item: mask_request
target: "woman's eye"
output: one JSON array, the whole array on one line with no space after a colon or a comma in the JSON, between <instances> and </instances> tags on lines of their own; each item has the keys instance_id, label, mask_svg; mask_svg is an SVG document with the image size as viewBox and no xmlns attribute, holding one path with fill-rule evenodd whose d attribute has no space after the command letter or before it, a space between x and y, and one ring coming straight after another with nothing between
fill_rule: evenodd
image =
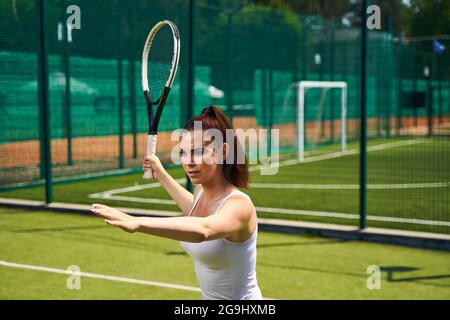
<instances>
[{"instance_id":1,"label":"woman's eye","mask_svg":"<svg viewBox=\"0 0 450 320\"><path fill-rule=\"evenodd\" d=\"M199 149L195 149L194 152L194 156L202 156L203 154L203 149L201 148Z\"/></svg>"},{"instance_id":2,"label":"woman's eye","mask_svg":"<svg viewBox=\"0 0 450 320\"><path fill-rule=\"evenodd\" d=\"M184 158L188 156L189 155L186 151L182 150L180 150L179 154L180 158Z\"/></svg>"}]
</instances>

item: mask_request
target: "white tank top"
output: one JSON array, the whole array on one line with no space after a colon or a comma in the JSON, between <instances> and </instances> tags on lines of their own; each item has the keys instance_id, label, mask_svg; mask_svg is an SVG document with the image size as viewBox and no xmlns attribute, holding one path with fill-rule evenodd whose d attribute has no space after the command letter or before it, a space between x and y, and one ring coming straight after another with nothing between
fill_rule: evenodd
<instances>
[{"instance_id":1,"label":"white tank top","mask_svg":"<svg viewBox=\"0 0 450 320\"><path fill-rule=\"evenodd\" d=\"M257 225L255 231L249 239L243 242L233 242L224 238L196 243L179 241L184 249L194 260L195 269L196 275L200 285L203 300L240 300L263 299L262 295L257 283L256 274L256 261ZM238 190L234 190L222 200L215 212L217 212L228 198L234 195L240 195L250 199L246 194ZM190 211L189 215L191 215L199 200L204 190L200 187L198 194Z\"/></svg>"}]
</instances>

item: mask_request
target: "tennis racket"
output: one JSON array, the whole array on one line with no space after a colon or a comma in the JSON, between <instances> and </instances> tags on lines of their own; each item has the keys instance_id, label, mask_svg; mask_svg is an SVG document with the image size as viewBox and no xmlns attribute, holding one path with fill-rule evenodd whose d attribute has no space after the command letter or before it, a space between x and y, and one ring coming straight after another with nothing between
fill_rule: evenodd
<instances>
[{"instance_id":1,"label":"tennis racket","mask_svg":"<svg viewBox=\"0 0 450 320\"><path fill-rule=\"evenodd\" d=\"M168 20L164 20L157 23L151 30L146 40L142 56L142 87L147 106L148 120L148 138L146 156L151 156L155 155L158 127L163 108L169 93L175 77L179 60L180 46L180 41L178 29L174 23ZM144 172L144 179L153 179L153 173L151 169ZM156 113L153 115L153 106L157 106Z\"/></svg>"}]
</instances>

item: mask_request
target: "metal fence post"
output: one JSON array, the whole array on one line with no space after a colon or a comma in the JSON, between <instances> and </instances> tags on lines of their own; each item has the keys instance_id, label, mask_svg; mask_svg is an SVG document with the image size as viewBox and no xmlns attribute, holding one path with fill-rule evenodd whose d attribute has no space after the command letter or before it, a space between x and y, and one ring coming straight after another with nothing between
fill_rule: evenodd
<instances>
[{"instance_id":1,"label":"metal fence post","mask_svg":"<svg viewBox=\"0 0 450 320\"><path fill-rule=\"evenodd\" d=\"M63 23L63 31L62 38L64 51L63 56L63 71L65 78L64 101L64 106L63 104L64 112L66 129L67 147L67 165L73 165L72 144L72 119L71 96L71 87L70 64L70 46L68 36L68 29L67 24ZM67 6L67 0L65 0L63 5Z\"/></svg>"},{"instance_id":2,"label":"metal fence post","mask_svg":"<svg viewBox=\"0 0 450 320\"><path fill-rule=\"evenodd\" d=\"M367 115L366 104L367 100L366 93L367 95L366 81L367 73L366 75L367 49L367 35L366 20L367 0L362 0L362 10L361 15L362 19L361 24L361 97L361 116L360 120L361 122L360 145L360 191L359 198L360 220L359 227L362 229L366 227L367 201L367 189L366 191L367 183L367 143Z\"/></svg>"},{"instance_id":3,"label":"metal fence post","mask_svg":"<svg viewBox=\"0 0 450 320\"><path fill-rule=\"evenodd\" d=\"M43 171L45 182L45 197L46 203L52 202L52 176L51 153L50 121L49 96L48 68L47 53L46 23L45 0L40 0L39 3L40 31L40 39L39 58L38 62L39 64L39 77L38 81L39 85L39 96L40 118L40 133L41 155L41 167Z\"/></svg>"},{"instance_id":4,"label":"metal fence post","mask_svg":"<svg viewBox=\"0 0 450 320\"><path fill-rule=\"evenodd\" d=\"M138 150L137 141L137 117L136 94L136 83L135 74L136 70L135 65L135 61L133 56L134 48L133 33L134 35L134 23L133 4L130 2L128 2L128 22L130 31L128 36L129 44L129 56L128 61L129 75L129 109L131 113L131 127L133 143L133 159L137 159L137 148Z\"/></svg>"},{"instance_id":5,"label":"metal fence post","mask_svg":"<svg viewBox=\"0 0 450 320\"><path fill-rule=\"evenodd\" d=\"M124 168L124 145L123 136L124 132L123 127L123 84L122 80L123 76L123 69L122 52L121 20L119 14L120 8L121 10L120 2L118 2L117 5L118 6L117 11L118 15L117 16L118 20L116 22L117 39L118 49L117 51L118 57L117 63L118 67L118 110L119 142L119 168L122 169Z\"/></svg>"}]
</instances>

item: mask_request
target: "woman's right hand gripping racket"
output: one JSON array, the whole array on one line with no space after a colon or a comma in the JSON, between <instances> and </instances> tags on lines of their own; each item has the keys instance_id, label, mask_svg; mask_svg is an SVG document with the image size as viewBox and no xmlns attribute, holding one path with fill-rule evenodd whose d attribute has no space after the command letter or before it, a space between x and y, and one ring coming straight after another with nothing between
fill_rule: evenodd
<instances>
[{"instance_id":1,"label":"woman's right hand gripping racket","mask_svg":"<svg viewBox=\"0 0 450 320\"><path fill-rule=\"evenodd\" d=\"M146 156L151 156L155 155L158 126L163 108L174 80L178 65L180 49L180 41L178 29L174 23L168 20L164 20L157 23L151 30L146 40L142 56L142 87L147 105L148 121L148 139ZM153 179L153 173L151 169L144 172L144 179ZM153 115L153 105L157 105L156 113Z\"/></svg>"}]
</instances>

